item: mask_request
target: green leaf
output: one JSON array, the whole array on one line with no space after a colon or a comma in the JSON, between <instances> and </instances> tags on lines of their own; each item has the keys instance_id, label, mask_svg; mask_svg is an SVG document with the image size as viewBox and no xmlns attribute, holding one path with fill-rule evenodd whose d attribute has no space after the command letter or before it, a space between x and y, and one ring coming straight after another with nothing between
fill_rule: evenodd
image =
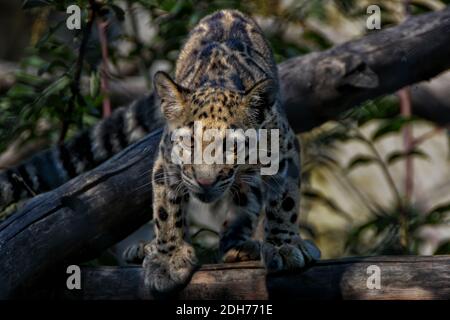
<instances>
[{"instance_id":1,"label":"green leaf","mask_svg":"<svg viewBox=\"0 0 450 320\"><path fill-rule=\"evenodd\" d=\"M48 42L57 31L60 30L61 27L66 27L66 21L67 20L63 19L55 25L50 27L48 31L41 37L35 45L35 48L42 48L45 44L49 43Z\"/></svg>"},{"instance_id":2,"label":"green leaf","mask_svg":"<svg viewBox=\"0 0 450 320\"><path fill-rule=\"evenodd\" d=\"M346 241L345 247L348 248L357 244L361 241L359 239L364 232L372 228L376 228L377 221L376 219L367 222L357 227L353 228L350 232Z\"/></svg>"},{"instance_id":3,"label":"green leaf","mask_svg":"<svg viewBox=\"0 0 450 320\"><path fill-rule=\"evenodd\" d=\"M395 151L391 153L387 156L387 162L389 165L394 163L399 160L401 160L409 156L414 156L419 157L423 159L429 159L428 155L423 152L419 150L412 150L408 152L404 151Z\"/></svg>"},{"instance_id":4,"label":"green leaf","mask_svg":"<svg viewBox=\"0 0 450 320\"><path fill-rule=\"evenodd\" d=\"M40 57L36 55L32 55L32 56L25 58L22 60L21 65L25 67L30 67L39 68L46 64L46 61Z\"/></svg>"},{"instance_id":5,"label":"green leaf","mask_svg":"<svg viewBox=\"0 0 450 320\"><path fill-rule=\"evenodd\" d=\"M23 84L18 83L12 87L11 88L8 92L8 96L11 98L15 98L19 97L30 96L34 94L35 94L35 89L34 91L33 87Z\"/></svg>"},{"instance_id":6,"label":"green leaf","mask_svg":"<svg viewBox=\"0 0 450 320\"><path fill-rule=\"evenodd\" d=\"M442 224L450 211L450 202L448 202L431 209L427 215L426 220L425 218L425 223L430 224Z\"/></svg>"},{"instance_id":7,"label":"green leaf","mask_svg":"<svg viewBox=\"0 0 450 320\"><path fill-rule=\"evenodd\" d=\"M434 212L438 212L441 213L450 212L450 202L448 203L447 203L440 205L437 207L431 210Z\"/></svg>"},{"instance_id":8,"label":"green leaf","mask_svg":"<svg viewBox=\"0 0 450 320\"><path fill-rule=\"evenodd\" d=\"M351 11L355 9L356 5L355 6L354 0L339 0L335 2L338 8L342 10L346 15L350 14Z\"/></svg>"},{"instance_id":9,"label":"green leaf","mask_svg":"<svg viewBox=\"0 0 450 320\"><path fill-rule=\"evenodd\" d=\"M347 171L349 171L359 166L364 165L370 164L378 161L375 157L366 155L357 155L351 160L347 167Z\"/></svg>"},{"instance_id":10,"label":"green leaf","mask_svg":"<svg viewBox=\"0 0 450 320\"><path fill-rule=\"evenodd\" d=\"M33 101L32 105L38 107L42 107L51 96L58 93L68 86L70 84L71 80L68 76L65 75L55 81L45 88L41 94ZM61 102L61 99L57 100Z\"/></svg>"},{"instance_id":11,"label":"green leaf","mask_svg":"<svg viewBox=\"0 0 450 320\"><path fill-rule=\"evenodd\" d=\"M43 78L36 75L31 74L20 70L21 71L16 72L16 78L17 82L23 83L29 85L36 87L37 87L43 84L44 82Z\"/></svg>"},{"instance_id":12,"label":"green leaf","mask_svg":"<svg viewBox=\"0 0 450 320\"><path fill-rule=\"evenodd\" d=\"M328 39L318 32L317 32L310 30L306 30L303 35L303 37L305 40L309 40L316 44L322 49L326 49L331 47L332 45Z\"/></svg>"},{"instance_id":13,"label":"green leaf","mask_svg":"<svg viewBox=\"0 0 450 320\"><path fill-rule=\"evenodd\" d=\"M96 72L92 72L89 78L89 92L91 97L95 97L99 95L100 93L100 77L98 73Z\"/></svg>"},{"instance_id":14,"label":"green leaf","mask_svg":"<svg viewBox=\"0 0 450 320\"><path fill-rule=\"evenodd\" d=\"M320 202L335 212L339 214L349 221L352 221L352 217L346 212L342 209L339 206L334 200L322 194L320 191L312 189L302 190L302 195L307 198Z\"/></svg>"},{"instance_id":15,"label":"green leaf","mask_svg":"<svg viewBox=\"0 0 450 320\"><path fill-rule=\"evenodd\" d=\"M370 121L376 119L391 119L399 114L399 105L397 100L391 96L393 95L375 99L365 102L360 108L356 108L349 111L348 114L349 117L357 121L359 126L361 126Z\"/></svg>"},{"instance_id":16,"label":"green leaf","mask_svg":"<svg viewBox=\"0 0 450 320\"><path fill-rule=\"evenodd\" d=\"M378 128L372 136L372 140L375 141L391 133L396 133L400 131L403 127L404 125L409 123L413 121L413 119L411 118L397 117L396 118L384 121Z\"/></svg>"},{"instance_id":17,"label":"green leaf","mask_svg":"<svg viewBox=\"0 0 450 320\"><path fill-rule=\"evenodd\" d=\"M38 75L41 75L45 73L52 72L55 68L59 67L64 70L66 70L69 68L66 62L60 59L57 59L50 62L46 63L40 67L38 71Z\"/></svg>"},{"instance_id":18,"label":"green leaf","mask_svg":"<svg viewBox=\"0 0 450 320\"><path fill-rule=\"evenodd\" d=\"M125 13L125 11L120 7L114 4L109 5L114 12L116 16L119 21L124 21Z\"/></svg>"},{"instance_id":19,"label":"green leaf","mask_svg":"<svg viewBox=\"0 0 450 320\"><path fill-rule=\"evenodd\" d=\"M392 216L387 215L385 216L379 216L374 219L352 229L347 239L345 246L348 248L357 245L361 242L361 237L369 230L373 230L374 233L372 237L374 241L387 230L394 227L396 223L396 218Z\"/></svg>"},{"instance_id":20,"label":"green leaf","mask_svg":"<svg viewBox=\"0 0 450 320\"><path fill-rule=\"evenodd\" d=\"M70 84L71 80L68 76L62 76L62 77L55 81L44 90L43 95L47 97L51 95L55 94L59 92L65 88Z\"/></svg>"},{"instance_id":21,"label":"green leaf","mask_svg":"<svg viewBox=\"0 0 450 320\"><path fill-rule=\"evenodd\" d=\"M449 241L440 245L434 254L437 255L439 255L450 254L450 241Z\"/></svg>"}]
</instances>

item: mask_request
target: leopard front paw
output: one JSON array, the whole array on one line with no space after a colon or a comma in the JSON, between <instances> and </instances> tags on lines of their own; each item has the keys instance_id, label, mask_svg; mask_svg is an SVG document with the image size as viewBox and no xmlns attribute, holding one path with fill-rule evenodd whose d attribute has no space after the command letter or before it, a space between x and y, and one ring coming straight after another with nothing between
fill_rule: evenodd
<instances>
[{"instance_id":1,"label":"leopard front paw","mask_svg":"<svg viewBox=\"0 0 450 320\"><path fill-rule=\"evenodd\" d=\"M312 264L320 259L321 254L320 251L312 241L304 240L299 237L295 237L290 243L285 243L278 246L268 242L263 243L261 253L262 251L262 260L268 272L276 272L280 271L301 269L308 265Z\"/></svg>"},{"instance_id":2,"label":"leopard front paw","mask_svg":"<svg viewBox=\"0 0 450 320\"><path fill-rule=\"evenodd\" d=\"M228 250L223 256L222 260L226 263L245 261L260 260L261 254L261 243L256 240L248 240L241 243Z\"/></svg>"},{"instance_id":3,"label":"leopard front paw","mask_svg":"<svg viewBox=\"0 0 450 320\"><path fill-rule=\"evenodd\" d=\"M153 293L168 293L173 292L181 288L188 283L193 273L197 267L198 262L193 247L187 243L183 243L169 252L163 251L158 251L158 246L155 241L145 246L145 257L143 262L144 274L144 279L146 287Z\"/></svg>"}]
</instances>

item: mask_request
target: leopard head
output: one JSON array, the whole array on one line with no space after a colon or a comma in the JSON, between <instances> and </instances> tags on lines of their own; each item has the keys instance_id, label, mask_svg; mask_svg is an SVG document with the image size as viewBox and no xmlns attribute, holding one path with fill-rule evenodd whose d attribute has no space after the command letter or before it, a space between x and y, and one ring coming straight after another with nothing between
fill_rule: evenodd
<instances>
[{"instance_id":1,"label":"leopard head","mask_svg":"<svg viewBox=\"0 0 450 320\"><path fill-rule=\"evenodd\" d=\"M167 122L168 130L172 135L171 144L169 150L173 155L180 151L185 152L190 150L190 156L181 161L171 158L176 163L184 184L193 196L204 202L214 202L230 189L235 181L236 175L241 171L251 169L252 165L238 160L238 155L245 146L248 151L248 144L244 141L245 137L239 134L249 129L257 129L261 127L266 119L266 115L275 102L274 82L269 78L256 83L252 88L244 92L232 90L220 87L202 87L194 90L183 87L176 83L165 72L157 72L154 78L155 90L159 98L162 112Z\"/></svg>"}]
</instances>

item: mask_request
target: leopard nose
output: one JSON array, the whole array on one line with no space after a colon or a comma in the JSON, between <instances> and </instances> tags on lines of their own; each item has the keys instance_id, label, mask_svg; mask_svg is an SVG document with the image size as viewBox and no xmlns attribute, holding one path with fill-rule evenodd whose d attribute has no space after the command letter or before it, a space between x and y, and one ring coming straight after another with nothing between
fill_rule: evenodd
<instances>
[{"instance_id":1,"label":"leopard nose","mask_svg":"<svg viewBox=\"0 0 450 320\"><path fill-rule=\"evenodd\" d=\"M196 180L200 187L201 186L203 188L208 188L212 186L215 183L216 179L214 178L197 178Z\"/></svg>"}]
</instances>

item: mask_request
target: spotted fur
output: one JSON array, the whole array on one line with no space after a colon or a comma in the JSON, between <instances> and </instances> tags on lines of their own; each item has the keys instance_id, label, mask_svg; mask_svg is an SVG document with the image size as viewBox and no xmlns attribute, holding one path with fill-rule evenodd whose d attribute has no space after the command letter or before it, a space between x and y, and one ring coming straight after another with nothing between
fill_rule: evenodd
<instances>
[{"instance_id":1,"label":"spotted fur","mask_svg":"<svg viewBox=\"0 0 450 320\"><path fill-rule=\"evenodd\" d=\"M158 292L171 291L186 283L198 264L193 247L189 242L188 217L195 217L199 212L192 209L194 203L203 203L202 211L209 211L213 216L217 208L225 208L226 214L220 233L220 250L226 262L258 259L262 258L268 270L273 271L302 268L305 264L319 258L320 252L311 244L300 239L298 224L300 171L298 142L280 105L277 70L271 50L260 29L252 19L235 10L222 10L205 17L191 32L178 58L174 81L164 72L158 72L154 77L155 89L160 99L160 105L167 122L153 171L153 203L156 239L134 251L144 257L145 282L151 290ZM280 148L279 171L275 176L261 176L259 169L262 165L194 164L175 165L171 160L172 143L170 136L174 129L191 128L196 121L201 122L204 128L218 130L223 136L226 128L260 128L280 130ZM265 213L265 234L262 241L255 239L255 231L261 213Z\"/></svg>"}]
</instances>

